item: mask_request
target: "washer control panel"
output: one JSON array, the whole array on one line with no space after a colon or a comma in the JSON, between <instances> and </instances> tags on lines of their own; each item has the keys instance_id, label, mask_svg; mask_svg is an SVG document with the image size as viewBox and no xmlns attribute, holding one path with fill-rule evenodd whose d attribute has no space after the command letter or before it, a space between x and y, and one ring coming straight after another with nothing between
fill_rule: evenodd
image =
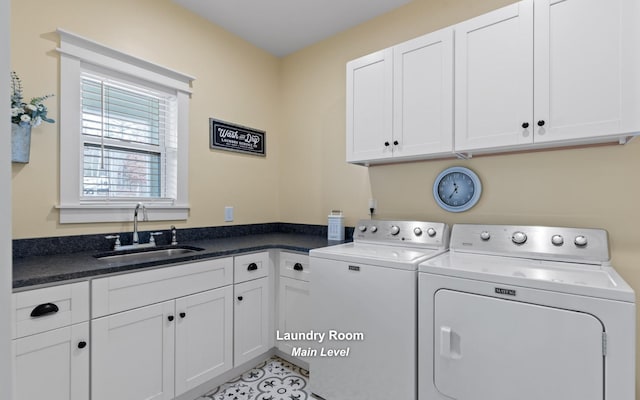
<instances>
[{"instance_id":1,"label":"washer control panel","mask_svg":"<svg viewBox=\"0 0 640 400\"><path fill-rule=\"evenodd\" d=\"M449 243L449 228L447 224L438 222L410 221L372 220L359 220L354 233L354 241L363 242L381 243L421 247L446 248Z\"/></svg>"},{"instance_id":2,"label":"washer control panel","mask_svg":"<svg viewBox=\"0 0 640 400\"><path fill-rule=\"evenodd\" d=\"M531 226L491 225L456 224L452 229L450 248L454 251L507 256L545 260L574 261L597 264L610 260L607 231L601 229Z\"/></svg>"}]
</instances>

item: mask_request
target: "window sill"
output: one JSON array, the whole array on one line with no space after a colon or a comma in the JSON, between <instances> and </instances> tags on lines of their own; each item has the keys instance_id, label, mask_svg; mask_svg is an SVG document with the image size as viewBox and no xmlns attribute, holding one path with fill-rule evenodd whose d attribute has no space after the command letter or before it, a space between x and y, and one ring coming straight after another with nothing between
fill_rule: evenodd
<instances>
[{"instance_id":1,"label":"window sill","mask_svg":"<svg viewBox=\"0 0 640 400\"><path fill-rule=\"evenodd\" d=\"M117 222L125 222L132 221L135 204L122 204L118 205L59 205L55 207L60 210L60 224L73 223L94 223ZM149 221L161 221L184 220L188 219L189 205L177 206L173 205L169 206L145 204L147 211L147 216Z\"/></svg>"}]
</instances>

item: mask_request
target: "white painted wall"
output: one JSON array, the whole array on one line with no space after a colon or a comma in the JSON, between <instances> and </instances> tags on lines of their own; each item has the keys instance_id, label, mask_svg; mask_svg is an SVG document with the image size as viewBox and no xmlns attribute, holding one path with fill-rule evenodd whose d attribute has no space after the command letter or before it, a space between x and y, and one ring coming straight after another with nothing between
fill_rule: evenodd
<instances>
[{"instance_id":1,"label":"white painted wall","mask_svg":"<svg viewBox=\"0 0 640 400\"><path fill-rule=\"evenodd\" d=\"M11 249L11 191L10 132L10 121L8 112L0 112L0 187L4 188L0 192L0 315L6 316L11 315L12 266ZM9 41L10 31L10 0L0 0L0 94L9 93L10 49ZM0 328L0 399L12 399L12 392L11 343L10 338L11 324L1 323Z\"/></svg>"}]
</instances>

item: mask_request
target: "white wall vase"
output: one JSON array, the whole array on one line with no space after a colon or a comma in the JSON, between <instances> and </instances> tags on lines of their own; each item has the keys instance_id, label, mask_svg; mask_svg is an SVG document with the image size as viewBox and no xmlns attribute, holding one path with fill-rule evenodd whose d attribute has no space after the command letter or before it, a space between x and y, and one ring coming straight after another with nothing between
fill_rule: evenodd
<instances>
[{"instance_id":1,"label":"white wall vase","mask_svg":"<svg viewBox=\"0 0 640 400\"><path fill-rule=\"evenodd\" d=\"M12 123L11 135L12 151L12 162L17 163L28 163L30 154L31 128L31 124L16 124Z\"/></svg>"}]
</instances>

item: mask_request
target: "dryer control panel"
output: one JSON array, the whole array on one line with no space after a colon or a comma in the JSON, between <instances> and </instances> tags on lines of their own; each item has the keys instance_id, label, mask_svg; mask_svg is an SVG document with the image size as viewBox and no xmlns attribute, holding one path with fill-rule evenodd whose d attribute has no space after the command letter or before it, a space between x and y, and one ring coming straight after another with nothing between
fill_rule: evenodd
<instances>
[{"instance_id":1,"label":"dryer control panel","mask_svg":"<svg viewBox=\"0 0 640 400\"><path fill-rule=\"evenodd\" d=\"M455 224L452 229L450 249L454 251L535 259L599 264L610 261L607 231L600 229L534 226L491 225Z\"/></svg>"},{"instance_id":2,"label":"dryer control panel","mask_svg":"<svg viewBox=\"0 0 640 400\"><path fill-rule=\"evenodd\" d=\"M447 249L449 242L449 228L447 224L439 222L435 222L392 220L360 220L356 226L354 232L354 241L361 242L411 246L416 247L438 248Z\"/></svg>"}]
</instances>

